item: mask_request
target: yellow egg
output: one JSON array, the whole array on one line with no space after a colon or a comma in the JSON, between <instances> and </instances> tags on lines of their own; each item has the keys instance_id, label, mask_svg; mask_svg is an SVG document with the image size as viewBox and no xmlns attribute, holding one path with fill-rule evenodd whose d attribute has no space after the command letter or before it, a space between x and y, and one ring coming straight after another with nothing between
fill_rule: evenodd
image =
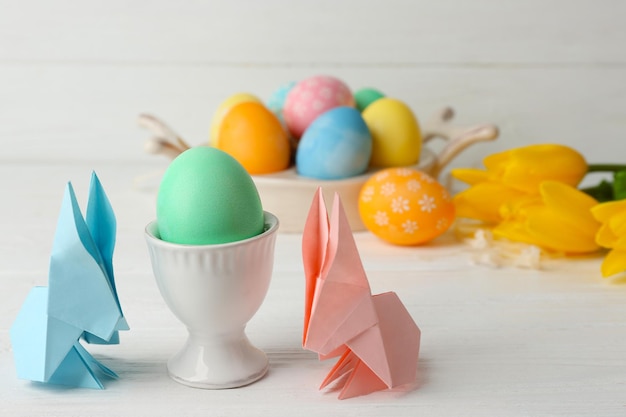
<instances>
[{"instance_id":1,"label":"yellow egg","mask_svg":"<svg viewBox=\"0 0 626 417\"><path fill-rule=\"evenodd\" d=\"M455 214L455 209L451 196L443 186L430 176L416 169L405 167L399 168L388 168L380 171L368 179L361 189L358 204L360 216L365 226L373 233L384 240L397 245L417 245L430 241L447 230L454 220Z\"/></svg>"},{"instance_id":2,"label":"yellow egg","mask_svg":"<svg viewBox=\"0 0 626 417\"><path fill-rule=\"evenodd\" d=\"M219 135L218 135L221 124L225 115L236 105L243 102L254 102L261 103L261 100L252 94L244 93L238 93L229 97L220 104L213 116L210 127L210 132L209 145L215 147L219 147Z\"/></svg>"},{"instance_id":3,"label":"yellow egg","mask_svg":"<svg viewBox=\"0 0 626 417\"><path fill-rule=\"evenodd\" d=\"M421 131L417 120L411 109L404 103L394 98L380 98L365 108L362 115L372 135L373 140L372 157L370 161L370 166L384 168L389 167L415 165L419 160L422 143Z\"/></svg>"}]
</instances>

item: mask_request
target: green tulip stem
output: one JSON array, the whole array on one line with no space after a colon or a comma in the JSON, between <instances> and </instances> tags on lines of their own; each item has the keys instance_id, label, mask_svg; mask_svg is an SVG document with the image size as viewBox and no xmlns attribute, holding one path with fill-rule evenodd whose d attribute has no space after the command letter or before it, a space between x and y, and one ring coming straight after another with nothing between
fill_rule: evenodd
<instances>
[{"instance_id":1,"label":"green tulip stem","mask_svg":"<svg viewBox=\"0 0 626 417\"><path fill-rule=\"evenodd\" d=\"M589 164L588 167L588 173L595 172L616 172L624 170L626 170L626 165L614 164Z\"/></svg>"},{"instance_id":2,"label":"green tulip stem","mask_svg":"<svg viewBox=\"0 0 626 417\"><path fill-rule=\"evenodd\" d=\"M605 179L595 186L582 189L580 189L600 202L619 200L626 199L626 165L614 164L592 164L588 166L588 173L597 172L608 172L612 173L612 180L608 181Z\"/></svg>"}]
</instances>

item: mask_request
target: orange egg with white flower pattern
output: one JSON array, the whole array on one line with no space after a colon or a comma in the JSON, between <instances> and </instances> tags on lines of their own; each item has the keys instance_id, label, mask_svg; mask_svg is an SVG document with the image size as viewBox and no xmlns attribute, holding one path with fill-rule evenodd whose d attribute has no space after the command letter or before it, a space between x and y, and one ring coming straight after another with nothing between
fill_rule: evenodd
<instances>
[{"instance_id":1,"label":"orange egg with white flower pattern","mask_svg":"<svg viewBox=\"0 0 626 417\"><path fill-rule=\"evenodd\" d=\"M445 188L432 177L416 169L405 167L396 167L381 170L368 179L361 189L358 204L360 216L365 226L373 233L384 240L397 245L416 245L428 242L446 231L454 221L455 209L451 196Z\"/></svg>"}]
</instances>

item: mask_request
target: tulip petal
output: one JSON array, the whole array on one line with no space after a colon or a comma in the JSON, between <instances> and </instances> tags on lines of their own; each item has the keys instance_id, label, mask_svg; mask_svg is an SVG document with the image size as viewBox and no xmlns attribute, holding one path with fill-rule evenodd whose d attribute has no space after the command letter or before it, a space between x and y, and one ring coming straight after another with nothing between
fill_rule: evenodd
<instances>
[{"instance_id":1,"label":"tulip petal","mask_svg":"<svg viewBox=\"0 0 626 417\"><path fill-rule=\"evenodd\" d=\"M525 211L530 207L539 206L543 205L543 203L540 195L525 195L522 197L508 201L501 205L500 212L501 217L506 220L511 219L521 221L521 219L525 219Z\"/></svg>"},{"instance_id":2,"label":"tulip petal","mask_svg":"<svg viewBox=\"0 0 626 417\"><path fill-rule=\"evenodd\" d=\"M457 194L454 199L458 217L465 217L480 220L489 223L496 223L502 220L500 213L500 207L507 202L523 197L523 193L501 185L497 183L485 182L472 186L472 187Z\"/></svg>"},{"instance_id":3,"label":"tulip petal","mask_svg":"<svg viewBox=\"0 0 626 417\"><path fill-rule=\"evenodd\" d=\"M540 186L540 191L545 205L559 214L563 222L569 223L572 227L577 229L587 235L591 233L595 234L600 226L599 222L595 220L590 210L598 204L596 200L585 193L571 186L561 183L553 181L543 181Z\"/></svg>"},{"instance_id":4,"label":"tulip petal","mask_svg":"<svg viewBox=\"0 0 626 417\"><path fill-rule=\"evenodd\" d=\"M618 213L611 217L608 221L608 225L615 235L620 236L626 236L626 211Z\"/></svg>"},{"instance_id":5,"label":"tulip petal","mask_svg":"<svg viewBox=\"0 0 626 417\"><path fill-rule=\"evenodd\" d=\"M626 235L622 235L613 246L614 249L626 250Z\"/></svg>"},{"instance_id":6,"label":"tulip petal","mask_svg":"<svg viewBox=\"0 0 626 417\"><path fill-rule=\"evenodd\" d=\"M622 212L626 212L626 200L621 200L617 201L613 201L602 203L597 205L592 208L592 213L595 218L599 221L604 222L608 220L612 217Z\"/></svg>"},{"instance_id":7,"label":"tulip petal","mask_svg":"<svg viewBox=\"0 0 626 417\"><path fill-rule=\"evenodd\" d=\"M470 195L468 198L467 193L463 192L458 194L454 198L454 203L456 210L456 216L459 218L465 218L479 220L488 223L494 223L499 221L499 218L495 217L496 209L477 204L472 199Z\"/></svg>"},{"instance_id":8,"label":"tulip petal","mask_svg":"<svg viewBox=\"0 0 626 417\"><path fill-rule=\"evenodd\" d=\"M624 271L626 271L626 250L618 249L612 249L606 256L601 266L601 272L604 277L608 277Z\"/></svg>"},{"instance_id":9,"label":"tulip petal","mask_svg":"<svg viewBox=\"0 0 626 417\"><path fill-rule=\"evenodd\" d=\"M497 154L485 158L484 163L490 173L498 178L506 185L528 193L536 192L540 183L547 180L553 180L576 186L582 179L587 172L587 164L581 154L568 146L553 144L540 144L517 148Z\"/></svg>"},{"instance_id":10,"label":"tulip petal","mask_svg":"<svg viewBox=\"0 0 626 417\"><path fill-rule=\"evenodd\" d=\"M550 249L567 253L587 253L596 251L599 247L595 241L595 236L597 228L589 230L583 230L571 227L569 223L563 221L562 214L547 207L537 207L527 211L526 229L533 238L537 245Z\"/></svg>"},{"instance_id":11,"label":"tulip petal","mask_svg":"<svg viewBox=\"0 0 626 417\"><path fill-rule=\"evenodd\" d=\"M500 238L504 238L516 242L525 243L534 245L538 245L538 243L534 237L528 233L523 222L515 221L503 221L495 227L492 231L493 235Z\"/></svg>"},{"instance_id":12,"label":"tulip petal","mask_svg":"<svg viewBox=\"0 0 626 417\"><path fill-rule=\"evenodd\" d=\"M619 200L600 204L593 207L591 211L593 216L597 219L602 222L602 226L596 236L596 242L602 246L608 248L613 248L626 249L626 200Z\"/></svg>"},{"instance_id":13,"label":"tulip petal","mask_svg":"<svg viewBox=\"0 0 626 417\"><path fill-rule=\"evenodd\" d=\"M486 171L477 169L469 168L460 168L451 170L451 175L455 178L470 185L474 185L488 180L488 174Z\"/></svg>"},{"instance_id":14,"label":"tulip petal","mask_svg":"<svg viewBox=\"0 0 626 417\"><path fill-rule=\"evenodd\" d=\"M511 163L514 159L513 155L516 149L507 150L489 155L483 159L483 163L489 172L498 176L504 174L507 164Z\"/></svg>"},{"instance_id":15,"label":"tulip petal","mask_svg":"<svg viewBox=\"0 0 626 417\"><path fill-rule=\"evenodd\" d=\"M618 237L614 234L608 224L606 223L601 226L596 235L595 239L597 244L603 247L608 248L612 248L616 245L618 241Z\"/></svg>"}]
</instances>

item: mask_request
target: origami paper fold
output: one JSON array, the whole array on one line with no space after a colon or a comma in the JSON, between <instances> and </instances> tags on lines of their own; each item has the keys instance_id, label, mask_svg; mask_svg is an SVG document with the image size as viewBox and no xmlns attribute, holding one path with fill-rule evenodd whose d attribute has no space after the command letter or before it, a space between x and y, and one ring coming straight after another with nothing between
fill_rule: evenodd
<instances>
[{"instance_id":1,"label":"origami paper fold","mask_svg":"<svg viewBox=\"0 0 626 417\"><path fill-rule=\"evenodd\" d=\"M420 330L396 294L389 292L373 296L346 216L339 197L336 193L330 222L321 191L318 188L304 227L302 248L306 283L303 347L317 353L321 359L340 357L323 382L320 389L345 376L339 398L344 399L413 382L416 376L420 339Z\"/></svg>"},{"instance_id":2,"label":"origami paper fold","mask_svg":"<svg viewBox=\"0 0 626 417\"><path fill-rule=\"evenodd\" d=\"M90 343L112 344L119 343L118 331L130 329L122 313L114 282L112 259L115 242L116 219L109 201L97 176L93 172L90 185L87 216L83 219L71 182L67 185L58 221L50 260L49 277L49 287L34 287L27 297L10 331L17 373L20 378L47 383L81 387L104 388L97 375L117 376L114 372L98 362L80 344L81 338Z\"/></svg>"}]
</instances>

